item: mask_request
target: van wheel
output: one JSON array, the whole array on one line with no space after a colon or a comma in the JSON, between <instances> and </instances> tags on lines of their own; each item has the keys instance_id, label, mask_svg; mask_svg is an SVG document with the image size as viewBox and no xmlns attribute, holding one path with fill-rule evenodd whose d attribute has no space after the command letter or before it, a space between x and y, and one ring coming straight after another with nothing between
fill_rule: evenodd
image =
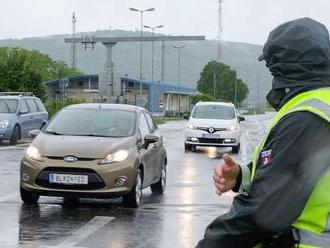
<instances>
[{"instance_id":1,"label":"van wheel","mask_svg":"<svg viewBox=\"0 0 330 248\"><path fill-rule=\"evenodd\" d=\"M139 168L136 175L135 183L132 189L128 194L123 196L123 202L125 206L132 208L139 208L140 204L141 204L142 192L142 176L141 171Z\"/></svg>"},{"instance_id":2,"label":"van wheel","mask_svg":"<svg viewBox=\"0 0 330 248\"><path fill-rule=\"evenodd\" d=\"M166 165L164 162L164 166L163 164L161 174L159 181L157 183L150 185L152 193L157 194L163 194L165 192L166 184L166 179L167 173L166 169Z\"/></svg>"},{"instance_id":3,"label":"van wheel","mask_svg":"<svg viewBox=\"0 0 330 248\"><path fill-rule=\"evenodd\" d=\"M14 127L12 135L10 139L10 144L12 145L16 145L17 142L20 138L20 129L18 125L14 125L16 126Z\"/></svg>"},{"instance_id":4,"label":"van wheel","mask_svg":"<svg viewBox=\"0 0 330 248\"><path fill-rule=\"evenodd\" d=\"M184 143L184 151L186 152L191 150L191 145L189 144Z\"/></svg>"},{"instance_id":5,"label":"van wheel","mask_svg":"<svg viewBox=\"0 0 330 248\"><path fill-rule=\"evenodd\" d=\"M197 150L197 149L196 145L191 145L190 151L191 149L192 152L196 152Z\"/></svg>"},{"instance_id":6,"label":"van wheel","mask_svg":"<svg viewBox=\"0 0 330 248\"><path fill-rule=\"evenodd\" d=\"M39 194L35 193L36 192L29 191L25 189L21 186L20 187L20 195L23 202L29 204L33 204L38 202L39 198Z\"/></svg>"},{"instance_id":7,"label":"van wheel","mask_svg":"<svg viewBox=\"0 0 330 248\"><path fill-rule=\"evenodd\" d=\"M236 145L238 146L233 146L232 149L232 153L234 154L238 154L240 150L240 144Z\"/></svg>"}]
</instances>

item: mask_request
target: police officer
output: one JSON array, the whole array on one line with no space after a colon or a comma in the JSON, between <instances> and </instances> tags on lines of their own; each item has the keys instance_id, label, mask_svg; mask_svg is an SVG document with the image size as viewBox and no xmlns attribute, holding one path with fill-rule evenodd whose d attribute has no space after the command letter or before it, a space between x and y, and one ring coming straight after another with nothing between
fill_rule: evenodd
<instances>
[{"instance_id":1,"label":"police officer","mask_svg":"<svg viewBox=\"0 0 330 248\"><path fill-rule=\"evenodd\" d=\"M215 168L214 181L218 194L232 190L242 192L235 197L230 211L224 215L217 218L207 227L204 238L198 243L197 247L241 248L260 247L298 247L302 248L321 247L330 247L330 53L329 32L323 24L309 18L302 18L280 25L271 32L259 60L265 60L267 66L274 77L271 90L267 96L267 100L278 112L260 144L255 150L253 162L246 167L238 165L229 155L224 155L224 163Z\"/></svg>"}]
</instances>

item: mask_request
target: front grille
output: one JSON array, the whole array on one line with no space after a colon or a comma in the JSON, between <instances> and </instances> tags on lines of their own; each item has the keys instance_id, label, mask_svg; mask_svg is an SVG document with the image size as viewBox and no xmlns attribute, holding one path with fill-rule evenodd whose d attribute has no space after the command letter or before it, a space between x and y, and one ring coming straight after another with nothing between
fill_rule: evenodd
<instances>
[{"instance_id":1,"label":"front grille","mask_svg":"<svg viewBox=\"0 0 330 248\"><path fill-rule=\"evenodd\" d=\"M197 127L198 130L207 131L205 132L211 133L209 130L211 127ZM220 131L226 131L226 128L213 128L214 130L213 134L214 133Z\"/></svg>"},{"instance_id":2,"label":"front grille","mask_svg":"<svg viewBox=\"0 0 330 248\"><path fill-rule=\"evenodd\" d=\"M218 144L223 144L224 140L225 139L214 139L202 138L197 139L199 140L199 143L203 143Z\"/></svg>"},{"instance_id":3,"label":"front grille","mask_svg":"<svg viewBox=\"0 0 330 248\"><path fill-rule=\"evenodd\" d=\"M93 161L96 159L94 158L85 158L77 157L78 160L76 161ZM46 156L47 158L55 160L64 160L64 157L52 156Z\"/></svg>"},{"instance_id":4,"label":"front grille","mask_svg":"<svg viewBox=\"0 0 330 248\"><path fill-rule=\"evenodd\" d=\"M43 170L38 176L36 182L37 185L53 189L65 189L88 190L93 190L100 189L105 187L105 183L95 171L91 169L79 168L57 167L48 167ZM52 173L67 174L71 174L88 175L88 184L86 185L68 185L52 183L49 183L49 174L51 174Z\"/></svg>"}]
</instances>

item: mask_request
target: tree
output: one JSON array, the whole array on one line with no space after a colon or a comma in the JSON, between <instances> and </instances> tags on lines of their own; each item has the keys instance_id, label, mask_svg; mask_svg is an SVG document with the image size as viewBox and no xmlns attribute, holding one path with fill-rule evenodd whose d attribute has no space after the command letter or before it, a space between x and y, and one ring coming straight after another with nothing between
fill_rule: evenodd
<instances>
[{"instance_id":1,"label":"tree","mask_svg":"<svg viewBox=\"0 0 330 248\"><path fill-rule=\"evenodd\" d=\"M62 78L68 76L82 74L79 70L71 68L63 61L55 61L48 56L35 50L31 51L21 48L16 48L2 47L0 50L0 91L23 91L32 92L37 96L44 100L45 98L45 90L42 82L53 79Z\"/></svg>"},{"instance_id":2,"label":"tree","mask_svg":"<svg viewBox=\"0 0 330 248\"><path fill-rule=\"evenodd\" d=\"M204 68L201 74L201 77L197 83L197 87L198 91L204 94L215 96L216 99L228 101L235 103L235 87L236 89L236 97L237 105L240 105L246 98L249 91L247 86L241 79L237 78L237 73L233 70L227 65L214 61L210 61Z\"/></svg>"},{"instance_id":3,"label":"tree","mask_svg":"<svg viewBox=\"0 0 330 248\"><path fill-rule=\"evenodd\" d=\"M208 94L196 94L191 96L190 95L191 103L194 104L195 104L200 101L205 101L203 102L210 101L214 101L216 100L212 95Z\"/></svg>"}]
</instances>

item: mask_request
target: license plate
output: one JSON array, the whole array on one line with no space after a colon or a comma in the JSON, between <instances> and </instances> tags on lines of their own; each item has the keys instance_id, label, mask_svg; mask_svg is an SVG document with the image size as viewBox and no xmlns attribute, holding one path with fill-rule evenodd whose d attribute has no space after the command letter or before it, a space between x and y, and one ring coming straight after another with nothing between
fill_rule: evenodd
<instances>
[{"instance_id":1,"label":"license plate","mask_svg":"<svg viewBox=\"0 0 330 248\"><path fill-rule=\"evenodd\" d=\"M88 184L88 176L86 175L82 175L64 174L49 174L49 181L50 183L63 184L70 185L79 184L77 185L81 184L85 185Z\"/></svg>"},{"instance_id":2,"label":"license plate","mask_svg":"<svg viewBox=\"0 0 330 248\"><path fill-rule=\"evenodd\" d=\"M212 139L220 139L220 135L216 134L203 134L203 138Z\"/></svg>"}]
</instances>

